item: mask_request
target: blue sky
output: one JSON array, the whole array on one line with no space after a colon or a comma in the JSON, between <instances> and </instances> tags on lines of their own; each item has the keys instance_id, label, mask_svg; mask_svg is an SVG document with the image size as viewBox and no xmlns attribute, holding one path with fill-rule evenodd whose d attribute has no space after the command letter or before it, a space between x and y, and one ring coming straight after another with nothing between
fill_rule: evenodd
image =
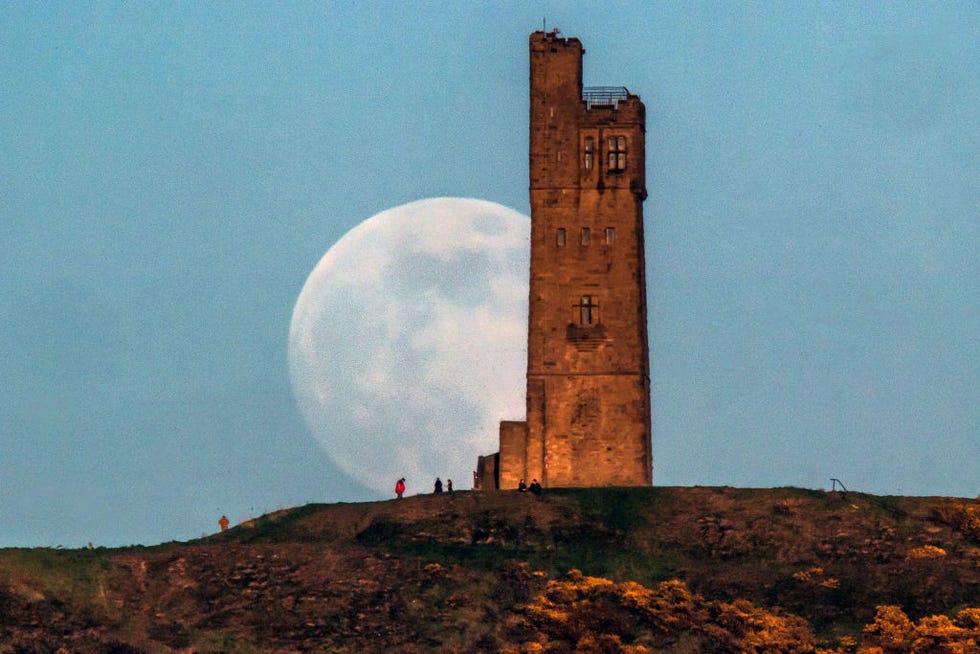
<instances>
[{"instance_id":1,"label":"blue sky","mask_svg":"<svg viewBox=\"0 0 980 654\"><path fill-rule=\"evenodd\" d=\"M980 216L980 7L975 3L230 3L18 3L0 8L0 524L0 546L153 543L212 532L221 512L236 520L298 503L376 498L337 470L305 429L290 390L285 351L291 310L306 277L326 250L359 222L384 209L422 198L449 195L491 200L527 213L527 35L543 23L583 39L586 85L625 85L644 99L648 109L647 224L655 484L828 487L831 476L870 492L975 496L980 455Z\"/></svg>"}]
</instances>

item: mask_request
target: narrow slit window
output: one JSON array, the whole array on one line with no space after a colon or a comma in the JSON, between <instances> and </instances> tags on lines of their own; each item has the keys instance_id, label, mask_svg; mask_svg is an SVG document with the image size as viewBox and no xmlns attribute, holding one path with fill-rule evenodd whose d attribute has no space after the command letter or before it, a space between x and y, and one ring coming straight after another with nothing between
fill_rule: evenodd
<instances>
[{"instance_id":1,"label":"narrow slit window","mask_svg":"<svg viewBox=\"0 0 980 654\"><path fill-rule=\"evenodd\" d=\"M581 244L584 246L588 246L590 243L590 229L587 227L582 228L581 235Z\"/></svg>"},{"instance_id":2,"label":"narrow slit window","mask_svg":"<svg viewBox=\"0 0 980 654\"><path fill-rule=\"evenodd\" d=\"M608 138L608 170L613 173L626 170L627 151L626 136L615 136Z\"/></svg>"},{"instance_id":3,"label":"narrow slit window","mask_svg":"<svg viewBox=\"0 0 980 654\"><path fill-rule=\"evenodd\" d=\"M558 228L556 234L556 242L557 246L562 247L566 245L566 232L565 228Z\"/></svg>"},{"instance_id":4,"label":"narrow slit window","mask_svg":"<svg viewBox=\"0 0 980 654\"><path fill-rule=\"evenodd\" d=\"M583 165L585 170L592 170L594 165L595 147L594 137L586 137L584 145L584 156Z\"/></svg>"},{"instance_id":5,"label":"narrow slit window","mask_svg":"<svg viewBox=\"0 0 980 654\"><path fill-rule=\"evenodd\" d=\"M612 227L607 227L605 230L605 241L607 245L612 245L615 240L615 229Z\"/></svg>"},{"instance_id":6,"label":"narrow slit window","mask_svg":"<svg viewBox=\"0 0 980 654\"><path fill-rule=\"evenodd\" d=\"M594 296L590 295L584 295L580 297L580 301L577 305L579 316L579 323L582 325L592 325L598 322L598 304Z\"/></svg>"}]
</instances>

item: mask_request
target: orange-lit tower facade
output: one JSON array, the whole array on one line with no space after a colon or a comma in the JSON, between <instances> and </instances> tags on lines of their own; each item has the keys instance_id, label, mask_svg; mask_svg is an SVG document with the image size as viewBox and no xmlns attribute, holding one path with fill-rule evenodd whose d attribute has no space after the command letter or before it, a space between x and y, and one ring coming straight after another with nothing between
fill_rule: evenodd
<instances>
[{"instance_id":1,"label":"orange-lit tower facade","mask_svg":"<svg viewBox=\"0 0 980 654\"><path fill-rule=\"evenodd\" d=\"M530 177L531 243L526 422L501 422L499 455L483 464L483 487L515 488L520 480L537 478L545 487L630 486L652 484L651 433L643 216L642 205L645 198L645 106L624 87L582 87L582 43L577 39L540 31L530 35Z\"/></svg>"}]
</instances>

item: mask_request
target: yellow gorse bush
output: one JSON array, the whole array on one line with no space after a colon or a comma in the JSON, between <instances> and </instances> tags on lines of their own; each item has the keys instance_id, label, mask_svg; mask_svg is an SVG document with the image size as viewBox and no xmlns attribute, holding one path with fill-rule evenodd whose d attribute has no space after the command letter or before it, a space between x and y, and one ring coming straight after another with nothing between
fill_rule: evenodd
<instances>
[{"instance_id":1,"label":"yellow gorse bush","mask_svg":"<svg viewBox=\"0 0 980 654\"><path fill-rule=\"evenodd\" d=\"M667 581L650 588L635 582L615 582L603 578L586 576L574 569L563 579L549 581L544 589L518 610L517 629L522 635L520 648L512 651L551 653L562 652L636 654L668 650L683 637L691 651L822 654L885 654L941 652L952 654L980 654L980 608L964 608L955 617L929 616L914 622L897 606L878 606L874 621L864 628L860 644L852 636L842 636L836 649L819 649L807 623L802 618L770 612L742 598L729 602L711 601L695 593L679 580ZM823 577L823 569L815 567L793 575L802 582L826 586L838 580Z\"/></svg>"},{"instance_id":2,"label":"yellow gorse bush","mask_svg":"<svg viewBox=\"0 0 980 654\"><path fill-rule=\"evenodd\" d=\"M711 649L719 651L774 651L814 652L814 639L801 617L773 615L744 599L729 603L709 601L690 591L684 583L676 580L663 582L652 588L633 582L616 583L604 578L588 577L573 569L564 579L549 581L545 589L522 608L523 626L534 634L522 647L522 651L556 651L636 653L658 651L658 644L671 640L684 633L693 633Z\"/></svg>"},{"instance_id":3,"label":"yellow gorse bush","mask_svg":"<svg viewBox=\"0 0 980 654\"><path fill-rule=\"evenodd\" d=\"M970 608L962 610L953 618L944 615L924 617L916 623L912 622L898 606L878 606L875 621L865 627L862 647L856 651L860 654L871 654L878 651L887 654L909 653L920 654L939 652L947 654L977 654L980 650L980 609Z\"/></svg>"},{"instance_id":4,"label":"yellow gorse bush","mask_svg":"<svg viewBox=\"0 0 980 654\"><path fill-rule=\"evenodd\" d=\"M906 558L909 559L932 559L947 557L947 551L937 546L927 545L914 548L910 550Z\"/></svg>"}]
</instances>

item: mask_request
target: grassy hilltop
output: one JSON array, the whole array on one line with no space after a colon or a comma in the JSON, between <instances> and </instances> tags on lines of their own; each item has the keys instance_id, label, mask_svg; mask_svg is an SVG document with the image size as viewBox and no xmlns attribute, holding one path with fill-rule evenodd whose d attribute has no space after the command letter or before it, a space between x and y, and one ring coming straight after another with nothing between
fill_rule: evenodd
<instances>
[{"instance_id":1,"label":"grassy hilltop","mask_svg":"<svg viewBox=\"0 0 980 654\"><path fill-rule=\"evenodd\" d=\"M80 550L0 550L0 652L210 652L817 652L978 652L980 640L980 502L975 500L873 496L788 489L658 488L552 490L539 497L515 493L462 493L359 504L310 505L265 516L202 540L143 548Z\"/></svg>"}]
</instances>

